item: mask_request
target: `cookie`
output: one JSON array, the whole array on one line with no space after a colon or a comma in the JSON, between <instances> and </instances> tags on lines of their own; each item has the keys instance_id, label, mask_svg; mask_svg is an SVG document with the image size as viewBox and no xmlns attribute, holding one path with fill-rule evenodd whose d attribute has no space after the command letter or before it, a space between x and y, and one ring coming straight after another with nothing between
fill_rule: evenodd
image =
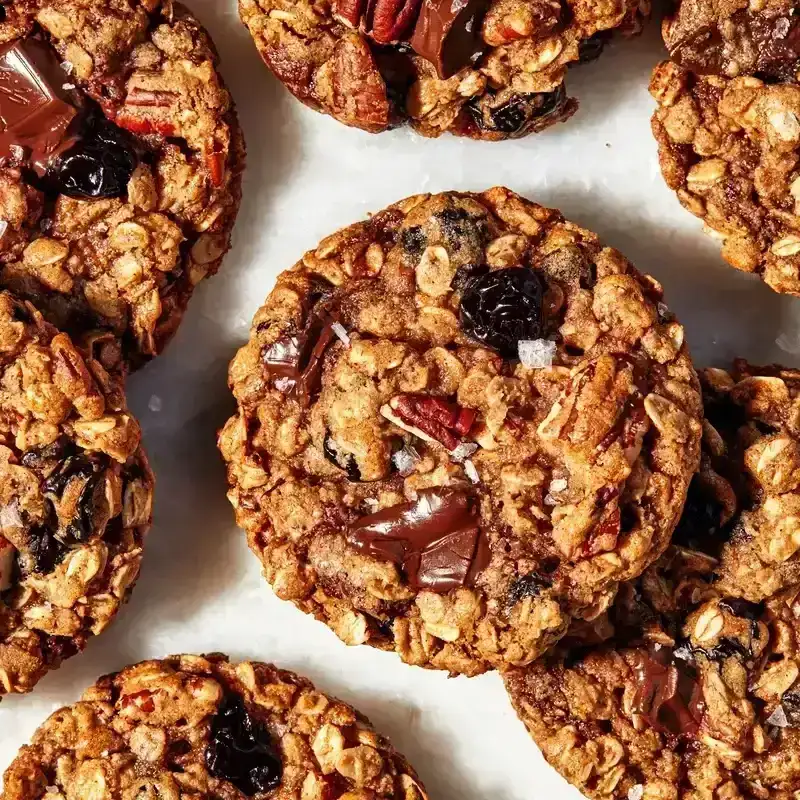
<instances>
[{"instance_id":1,"label":"cookie","mask_svg":"<svg viewBox=\"0 0 800 800\"><path fill-rule=\"evenodd\" d=\"M456 4L438 0L336 0L317 5L306 0L239 0L240 16L248 28L265 63L294 96L313 109L330 115L344 124L375 133L406 123L423 136L435 137L447 132L476 139L497 140L522 137L567 119L577 110L577 101L567 96L564 82L568 66L596 59L615 29L627 35L637 33L649 12L650 0L619 0L606 4L552 0L469 0Z\"/></svg>"},{"instance_id":2,"label":"cookie","mask_svg":"<svg viewBox=\"0 0 800 800\"><path fill-rule=\"evenodd\" d=\"M785 551L791 547L791 505L799 498L797 481L791 488L791 450L797 446L788 412L796 374L778 368L758 371L739 361L732 375L714 369L701 372L707 415L702 466L694 481L670 551L637 581L622 586L613 607L590 628L576 629L570 642L529 667L509 670L504 677L514 707L550 763L590 798L689 800L750 797L790 800L800 788L798 761L800 714L800 590L795 569ZM783 518L766 520L778 507Z\"/></svg>"},{"instance_id":3,"label":"cookie","mask_svg":"<svg viewBox=\"0 0 800 800\"><path fill-rule=\"evenodd\" d=\"M45 673L84 648L90 637L101 633L117 614L138 576L145 536L151 520L153 479L140 443L140 427L125 407L122 383L108 356L118 351L117 341L110 333L95 338L88 350L79 349L68 336L47 323L31 304L0 291L0 694L30 691Z\"/></svg>"},{"instance_id":4,"label":"cookie","mask_svg":"<svg viewBox=\"0 0 800 800\"><path fill-rule=\"evenodd\" d=\"M231 663L224 655L203 656L184 655L140 663L103 678L85 692L80 702L57 711L35 732L30 745L24 746L5 774L2 800L100 797L105 794L128 798L225 798L229 800L270 797L337 800L427 800L421 781L407 762L354 708L319 691L306 679L262 662Z\"/></svg>"},{"instance_id":5,"label":"cookie","mask_svg":"<svg viewBox=\"0 0 800 800\"><path fill-rule=\"evenodd\" d=\"M0 8L0 110L6 124L0 138L0 285L34 302L51 322L75 337L96 329L111 331L122 339L127 361L134 367L161 351L177 328L196 284L216 272L228 247L239 204L244 145L233 106L217 70L218 59L208 35L181 4L158 0L19 0Z\"/></svg>"},{"instance_id":6,"label":"cookie","mask_svg":"<svg viewBox=\"0 0 800 800\"><path fill-rule=\"evenodd\" d=\"M737 269L758 275L777 292L800 295L800 170L797 163L800 152L800 84L766 82L752 75L730 78L717 75L696 75L672 62L662 62L653 73L650 89L659 106L652 119L652 129L658 144L661 171L668 186L676 192L681 205L703 221L707 232L720 241L723 258Z\"/></svg>"},{"instance_id":7,"label":"cookie","mask_svg":"<svg viewBox=\"0 0 800 800\"><path fill-rule=\"evenodd\" d=\"M767 0L757 3L749 3L745 0L722 2L718 0L681 0L673 14L666 17L662 25L663 37L672 60L687 70L696 74L724 76L730 78L749 75L757 77L768 83L796 80L800 69L800 23L793 0Z\"/></svg>"},{"instance_id":8,"label":"cookie","mask_svg":"<svg viewBox=\"0 0 800 800\"><path fill-rule=\"evenodd\" d=\"M405 662L470 675L494 666L529 663L565 633L571 618L597 615L609 604L618 583L639 574L665 550L699 459L701 401L697 379L685 346L683 329L663 304L660 286L589 232L505 188L482 192L413 196L327 238L279 277L275 288L254 318L250 339L231 363L229 380L239 408L219 435L236 517L277 595L324 621L346 642L397 651Z\"/></svg>"}]
</instances>

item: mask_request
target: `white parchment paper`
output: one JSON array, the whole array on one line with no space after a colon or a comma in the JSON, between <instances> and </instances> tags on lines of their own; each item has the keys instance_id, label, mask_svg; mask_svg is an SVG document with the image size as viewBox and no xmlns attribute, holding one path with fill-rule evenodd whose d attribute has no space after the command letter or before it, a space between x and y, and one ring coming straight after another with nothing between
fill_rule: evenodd
<instances>
[{"instance_id":1,"label":"white parchment paper","mask_svg":"<svg viewBox=\"0 0 800 800\"><path fill-rule=\"evenodd\" d=\"M724 265L716 247L660 180L649 120L654 104L646 90L650 68L664 56L655 23L635 42L616 42L597 62L572 71L568 85L582 106L572 121L522 141L485 144L445 137L430 142L403 130L375 136L351 130L298 105L264 68L235 12L235 0L187 0L214 36L223 60L223 73L237 103L249 150L244 196L233 249L218 276L200 287L180 332L167 353L130 380L130 402L144 427L146 444L157 478L156 517L137 590L115 624L80 655L46 678L32 695L8 697L0 705L0 770L50 712L75 699L96 677L139 660L179 652L225 651L234 657L269 660L307 675L322 688L357 706L406 754L426 781L432 800L576 800L580 796L546 765L510 708L497 675L455 679L403 665L396 657L366 648L347 648L324 626L273 597L233 520L214 436L233 408L226 386L226 368L237 347L245 340L251 317L273 285L274 277L330 232L411 193L451 189L477 190L501 183L541 203L554 206L625 253L642 270L652 273L665 285L667 301L683 323L697 363L723 365L736 356L797 366L800 360L800 301L778 296L755 279Z\"/></svg>"}]
</instances>

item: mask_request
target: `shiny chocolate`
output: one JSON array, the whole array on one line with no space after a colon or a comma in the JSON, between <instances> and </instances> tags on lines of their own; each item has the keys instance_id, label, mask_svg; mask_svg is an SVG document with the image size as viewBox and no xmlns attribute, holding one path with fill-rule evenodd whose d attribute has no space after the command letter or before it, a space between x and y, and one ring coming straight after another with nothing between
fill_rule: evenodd
<instances>
[{"instance_id":1,"label":"shiny chocolate","mask_svg":"<svg viewBox=\"0 0 800 800\"><path fill-rule=\"evenodd\" d=\"M421 490L416 501L396 505L362 518L348 530L347 541L358 550L373 557L390 561L402 567L408 581L413 588L444 592L467 585L473 585L481 571L488 565L489 555L488 544L480 529L477 514L468 496L457 490L442 487Z\"/></svg>"},{"instance_id":2,"label":"shiny chocolate","mask_svg":"<svg viewBox=\"0 0 800 800\"><path fill-rule=\"evenodd\" d=\"M637 690L633 704L634 712L644 715L654 729L666 735L694 737L698 732L705 707L702 688L692 667L676 658L671 647L655 647L635 653L634 672L637 683Z\"/></svg>"},{"instance_id":3,"label":"shiny chocolate","mask_svg":"<svg viewBox=\"0 0 800 800\"><path fill-rule=\"evenodd\" d=\"M40 174L44 174L49 161L56 155L74 143L71 127L78 114L77 109L69 102L67 92L63 87L69 78L49 46L35 38L16 40L0 48L0 158L7 158L15 154L15 148L23 148L23 155Z\"/></svg>"},{"instance_id":4,"label":"shiny chocolate","mask_svg":"<svg viewBox=\"0 0 800 800\"><path fill-rule=\"evenodd\" d=\"M447 79L463 68L476 62L487 46L481 36L481 24L489 5L488 0L424 0L410 41L411 48L420 56L434 65L440 78Z\"/></svg>"},{"instance_id":5,"label":"shiny chocolate","mask_svg":"<svg viewBox=\"0 0 800 800\"><path fill-rule=\"evenodd\" d=\"M313 315L308 325L300 334L280 338L262 352L262 362L271 378L276 389L295 399L303 406L309 405L320 386L323 357L328 347L336 337L331 326L337 320L332 316L323 316Z\"/></svg>"}]
</instances>

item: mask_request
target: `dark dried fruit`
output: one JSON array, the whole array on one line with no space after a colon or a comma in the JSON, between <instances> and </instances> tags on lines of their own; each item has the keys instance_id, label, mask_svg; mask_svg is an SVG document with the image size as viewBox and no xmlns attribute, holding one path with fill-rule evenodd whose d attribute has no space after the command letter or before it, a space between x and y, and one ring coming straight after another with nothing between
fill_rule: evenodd
<instances>
[{"instance_id":1,"label":"dark dried fruit","mask_svg":"<svg viewBox=\"0 0 800 800\"><path fill-rule=\"evenodd\" d=\"M87 199L121 197L126 195L128 183L138 163L138 156L128 135L96 112L89 117L80 140L63 154L49 169L45 179L47 184L60 193L72 197Z\"/></svg>"},{"instance_id":2,"label":"dark dried fruit","mask_svg":"<svg viewBox=\"0 0 800 800\"><path fill-rule=\"evenodd\" d=\"M711 493L710 489L704 486L696 477L690 484L683 513L673 535L673 543L710 554L716 553L727 538L722 525L724 507Z\"/></svg>"},{"instance_id":3,"label":"dark dried fruit","mask_svg":"<svg viewBox=\"0 0 800 800\"><path fill-rule=\"evenodd\" d=\"M542 331L542 304L544 292L542 282L536 273L527 268L513 267L493 271L470 281L462 296L460 314L462 329L470 336L501 353L505 358L517 358L518 341L540 338Z\"/></svg>"},{"instance_id":4,"label":"dark dried fruit","mask_svg":"<svg viewBox=\"0 0 800 800\"><path fill-rule=\"evenodd\" d=\"M212 776L229 782L246 795L252 796L260 792L268 792L280 786L283 773L283 767L280 755L265 727L250 715L239 698L227 696L211 723L210 739L205 752L206 767Z\"/></svg>"},{"instance_id":5,"label":"dark dried fruit","mask_svg":"<svg viewBox=\"0 0 800 800\"><path fill-rule=\"evenodd\" d=\"M551 582L533 570L532 572L518 578L513 582L508 592L508 605L510 609L526 597L534 597L539 595L543 589L551 587Z\"/></svg>"},{"instance_id":6,"label":"dark dried fruit","mask_svg":"<svg viewBox=\"0 0 800 800\"><path fill-rule=\"evenodd\" d=\"M552 92L524 94L515 94L500 105L492 105L490 96L484 96L472 103L468 107L478 127L484 131L501 133L511 136L520 136L546 127L550 118L560 113L566 107L567 101L565 89L561 86Z\"/></svg>"},{"instance_id":7,"label":"dark dried fruit","mask_svg":"<svg viewBox=\"0 0 800 800\"><path fill-rule=\"evenodd\" d=\"M719 602L720 608L728 611L736 616L753 621L759 620L763 615L765 611L765 604L762 602L757 603L748 601L741 598L727 598Z\"/></svg>"},{"instance_id":8,"label":"dark dried fruit","mask_svg":"<svg viewBox=\"0 0 800 800\"><path fill-rule=\"evenodd\" d=\"M601 31L586 39L583 39L579 44L579 64L585 64L595 60L600 56L605 46L611 38L609 31Z\"/></svg>"},{"instance_id":9,"label":"dark dried fruit","mask_svg":"<svg viewBox=\"0 0 800 800\"><path fill-rule=\"evenodd\" d=\"M65 545L56 539L46 525L32 527L28 532L26 553L18 553L18 564L23 576L34 572L49 575L64 558L68 551Z\"/></svg>"},{"instance_id":10,"label":"dark dried fruit","mask_svg":"<svg viewBox=\"0 0 800 800\"><path fill-rule=\"evenodd\" d=\"M356 460L353 454L339 450L337 443L329 433L326 433L323 442L323 451L326 459L340 469L344 470L347 474L349 480L357 482L362 480L361 473Z\"/></svg>"},{"instance_id":11,"label":"dark dried fruit","mask_svg":"<svg viewBox=\"0 0 800 800\"><path fill-rule=\"evenodd\" d=\"M418 259L422 254L426 246L426 237L421 226L414 226L403 230L400 237L402 246L406 253L413 259Z\"/></svg>"}]
</instances>

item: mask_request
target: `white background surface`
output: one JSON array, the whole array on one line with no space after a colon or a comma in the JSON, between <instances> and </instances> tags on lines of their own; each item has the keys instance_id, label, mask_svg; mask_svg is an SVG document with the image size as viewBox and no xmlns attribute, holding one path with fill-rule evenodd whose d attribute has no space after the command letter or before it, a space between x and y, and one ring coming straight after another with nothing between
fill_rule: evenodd
<instances>
[{"instance_id":1,"label":"white background surface","mask_svg":"<svg viewBox=\"0 0 800 800\"><path fill-rule=\"evenodd\" d=\"M697 363L725 365L733 356L800 364L800 300L779 297L757 281L722 264L716 246L661 182L648 121L654 105L647 91L649 69L663 56L655 23L635 42L616 42L597 62L573 71L567 84L582 106L572 121L522 141L486 144L446 137L430 142L404 130L374 136L351 130L298 105L268 73L234 11L235 0L186 0L214 36L222 57L222 71L239 108L249 152L243 203L232 250L219 275L199 288L180 332L166 354L130 380L130 401L145 430L145 441L157 478L156 517L137 590L116 623L83 654L43 680L33 695L9 697L0 704L0 770L52 710L75 699L96 677L139 660L179 652L227 651L232 657L268 660L301 673L366 713L415 765L435 800L520 800L580 797L545 764L512 712L496 675L455 679L403 665L395 656L365 648L347 648L325 627L273 597L234 522L225 494L224 472L215 447L215 434L233 408L225 378L228 361L246 337L251 317L273 285L274 277L330 232L411 193L450 189L478 190L501 183L541 203L554 206L625 253L642 270L653 273L665 286L667 301L684 324Z\"/></svg>"}]
</instances>

